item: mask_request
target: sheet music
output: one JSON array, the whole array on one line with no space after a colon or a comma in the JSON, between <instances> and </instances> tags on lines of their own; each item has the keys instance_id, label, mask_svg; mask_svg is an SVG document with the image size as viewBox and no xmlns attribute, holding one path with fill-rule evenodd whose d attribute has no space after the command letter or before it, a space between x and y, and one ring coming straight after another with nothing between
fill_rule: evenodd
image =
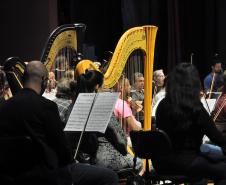
<instances>
[{"instance_id":1,"label":"sheet music","mask_svg":"<svg viewBox=\"0 0 226 185\"><path fill-rule=\"evenodd\" d=\"M67 131L82 131L85 123L88 117L89 111L90 113L91 106L95 96L95 93L80 93L75 103L70 115L68 121L64 130Z\"/></svg>"},{"instance_id":2,"label":"sheet music","mask_svg":"<svg viewBox=\"0 0 226 185\"><path fill-rule=\"evenodd\" d=\"M99 93L97 97L91 113L89 118L87 126L86 131L98 131L104 133L110 120L114 107L119 95L119 93L113 93L108 92L104 93Z\"/></svg>"},{"instance_id":3,"label":"sheet music","mask_svg":"<svg viewBox=\"0 0 226 185\"><path fill-rule=\"evenodd\" d=\"M91 93L80 93L77 99L70 115L68 121L64 130L67 131L82 131L87 120L88 119L88 121L85 131L98 131L104 133L106 129L114 108L117 98L118 100L119 93L114 93L106 92L104 93L97 93L99 94ZM93 101L95 101L92 110L91 109L91 108ZM89 120L88 118L89 114L90 110L91 111L90 115ZM96 99L95 97L96 94Z\"/></svg>"}]
</instances>

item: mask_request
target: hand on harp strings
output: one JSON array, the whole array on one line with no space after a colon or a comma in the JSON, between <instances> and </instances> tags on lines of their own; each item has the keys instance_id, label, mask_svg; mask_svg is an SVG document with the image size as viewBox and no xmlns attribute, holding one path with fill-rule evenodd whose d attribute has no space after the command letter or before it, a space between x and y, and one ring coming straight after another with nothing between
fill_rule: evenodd
<instances>
[{"instance_id":1,"label":"hand on harp strings","mask_svg":"<svg viewBox=\"0 0 226 185\"><path fill-rule=\"evenodd\" d=\"M133 110L137 113L140 112L144 112L143 109L142 101L136 101L132 99L133 98L128 96L127 99L128 104L130 105Z\"/></svg>"}]
</instances>

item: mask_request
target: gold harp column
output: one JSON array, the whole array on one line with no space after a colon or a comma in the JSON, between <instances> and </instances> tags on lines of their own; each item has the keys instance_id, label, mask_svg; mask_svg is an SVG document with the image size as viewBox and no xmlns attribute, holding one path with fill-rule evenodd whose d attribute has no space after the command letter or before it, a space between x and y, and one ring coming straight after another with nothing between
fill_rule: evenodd
<instances>
[{"instance_id":1,"label":"gold harp column","mask_svg":"<svg viewBox=\"0 0 226 185\"><path fill-rule=\"evenodd\" d=\"M146 34L146 53L144 65L144 108L144 130L149 130L151 129L152 113L152 86L153 74L154 56L155 40L158 28L154 26L143 26L144 29Z\"/></svg>"}]
</instances>

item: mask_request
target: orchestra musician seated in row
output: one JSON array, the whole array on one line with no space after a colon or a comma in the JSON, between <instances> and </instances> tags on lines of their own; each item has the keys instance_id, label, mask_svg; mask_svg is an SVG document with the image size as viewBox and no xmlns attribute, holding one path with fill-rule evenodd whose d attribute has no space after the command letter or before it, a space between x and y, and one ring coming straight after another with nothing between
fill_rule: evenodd
<instances>
[{"instance_id":1,"label":"orchestra musician seated in row","mask_svg":"<svg viewBox=\"0 0 226 185\"><path fill-rule=\"evenodd\" d=\"M6 75L4 71L0 69L0 102L6 100L7 100L12 97L12 93L7 80Z\"/></svg>"},{"instance_id":2,"label":"orchestra musician seated in row","mask_svg":"<svg viewBox=\"0 0 226 185\"><path fill-rule=\"evenodd\" d=\"M116 171L127 168L133 168L133 157L127 151L127 139L122 129L120 124L113 113L108 124L105 134L99 133L95 133L96 137L92 137L93 139L97 139L97 147L95 159L95 165L105 167L112 169ZM103 83L104 78L102 73L98 71L94 70L87 70L85 74L81 74L77 77L76 94L77 97L79 93L84 93L97 92L99 91ZM142 160L138 158L136 168L138 172L142 170ZM91 147L90 145L85 147Z\"/></svg>"},{"instance_id":3,"label":"orchestra musician seated in row","mask_svg":"<svg viewBox=\"0 0 226 185\"><path fill-rule=\"evenodd\" d=\"M168 76L166 86L166 96L160 103L157 109L156 116L156 126L167 133L172 142L173 152L166 156L156 159L152 159L153 165L156 171L169 173L183 174L193 178L208 178L213 179L216 185L226 185L226 162L224 156L217 156L205 155L199 151L202 143L202 139L204 135L208 136L212 142L222 147L223 153L225 154L226 141L222 134L217 129L213 121L205 109L200 101L200 95L201 85L199 75L197 69L192 64L186 63L181 63L174 68L174 69Z\"/></svg>"},{"instance_id":4,"label":"orchestra musician seated in row","mask_svg":"<svg viewBox=\"0 0 226 185\"><path fill-rule=\"evenodd\" d=\"M37 163L28 170L20 170L20 166L17 166L18 171L17 176L22 175L23 182L14 184L60 184L60 182L66 185L70 185L73 183L83 185L97 184L98 185L116 185L118 180L117 175L111 170L104 168L76 163L73 162L72 152L70 148L64 133L57 106L55 103L41 96L46 89L48 78L48 73L46 67L39 61L31 61L26 67L23 78L24 88L13 97L5 102L0 108L0 115L1 119L0 126L0 137L9 136L29 136L33 135L39 143L43 143L41 147L45 146L44 150L36 149L41 153L37 153L36 160ZM51 168L43 162L42 158L44 158L42 151L53 151L45 153L45 156L49 155L49 159L53 162ZM24 161L24 166L26 166L27 161ZM6 175L10 177L11 173ZM14 170L13 165L11 170ZM17 153L21 151L14 151Z\"/></svg>"},{"instance_id":5,"label":"orchestra musician seated in row","mask_svg":"<svg viewBox=\"0 0 226 185\"><path fill-rule=\"evenodd\" d=\"M154 91L153 93L153 97L164 88L164 83L165 75L162 69L160 69L155 71L154 72L153 76L154 84L154 88L153 86Z\"/></svg>"},{"instance_id":6,"label":"orchestra musician seated in row","mask_svg":"<svg viewBox=\"0 0 226 185\"><path fill-rule=\"evenodd\" d=\"M64 75L64 78L66 78L70 80L75 80L74 75L74 70L70 69L71 70L66 71Z\"/></svg>"},{"instance_id":7,"label":"orchestra musician seated in row","mask_svg":"<svg viewBox=\"0 0 226 185\"><path fill-rule=\"evenodd\" d=\"M4 95L5 85L5 75L4 71L0 70L0 104L4 101L5 101Z\"/></svg>"},{"instance_id":8,"label":"orchestra musician seated in row","mask_svg":"<svg viewBox=\"0 0 226 185\"><path fill-rule=\"evenodd\" d=\"M131 96L132 100L136 102L138 104L142 105L142 109L143 108L144 96L144 77L142 73L136 72L134 75L134 82L135 80L133 87L134 85L134 89L135 90L131 91ZM136 119L140 122L141 122L143 128L144 116L144 114L142 110L133 109L133 114L134 114Z\"/></svg>"},{"instance_id":9,"label":"orchestra musician seated in row","mask_svg":"<svg viewBox=\"0 0 226 185\"><path fill-rule=\"evenodd\" d=\"M212 69L211 73L208 74L204 79L204 89L207 95L211 90L211 92L215 92L219 91L219 89L223 84L223 77L222 62L218 59L213 59L213 63L211 67ZM212 90L211 88L212 86Z\"/></svg>"},{"instance_id":10,"label":"orchestra musician seated in row","mask_svg":"<svg viewBox=\"0 0 226 185\"><path fill-rule=\"evenodd\" d=\"M50 100L51 100L55 99L56 91L56 89L57 81L56 81L54 72L50 71L48 75L48 81L47 86L44 93L43 94L44 97Z\"/></svg>"},{"instance_id":11,"label":"orchestra musician seated in row","mask_svg":"<svg viewBox=\"0 0 226 185\"><path fill-rule=\"evenodd\" d=\"M129 100L128 99L129 96L130 98L131 88L129 80L122 75L118 81L114 88L116 92L120 92L120 94L115 106L114 111L114 113L118 120L121 122L122 119L122 126L127 135L128 137L131 130L142 130L142 128L141 123L137 121L132 112L132 110L130 106L130 102L125 100Z\"/></svg>"},{"instance_id":12,"label":"orchestra musician seated in row","mask_svg":"<svg viewBox=\"0 0 226 185\"><path fill-rule=\"evenodd\" d=\"M68 112L71 104L72 104L72 100L74 99L74 93L71 88L71 84L75 82L74 81L70 79L63 77L65 78L60 79L57 84L56 93L56 98L52 100L57 104L60 116L61 119L65 127L67 120L68 116Z\"/></svg>"}]
</instances>

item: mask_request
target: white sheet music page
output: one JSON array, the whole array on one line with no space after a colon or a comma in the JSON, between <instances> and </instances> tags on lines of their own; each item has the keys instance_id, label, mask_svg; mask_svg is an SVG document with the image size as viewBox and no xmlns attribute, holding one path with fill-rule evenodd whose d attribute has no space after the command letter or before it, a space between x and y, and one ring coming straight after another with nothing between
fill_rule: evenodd
<instances>
[{"instance_id":1,"label":"white sheet music page","mask_svg":"<svg viewBox=\"0 0 226 185\"><path fill-rule=\"evenodd\" d=\"M88 117L91 107L93 101L95 96L95 93L80 93L74 105L70 115L67 123L65 127L64 131L82 131L86 122L88 118Z\"/></svg>"},{"instance_id":2,"label":"white sheet music page","mask_svg":"<svg viewBox=\"0 0 226 185\"><path fill-rule=\"evenodd\" d=\"M88 122L85 131L98 131L104 133L106 129L109 122L113 111L113 112L115 104L117 100L118 99L119 93L111 93L111 92L98 93L98 94L96 94L96 98L94 99L95 96L95 93L80 93L73 108L65 128L65 131L82 131L87 120L88 119ZM95 101L92 110L90 110L91 109L91 106L94 100ZM89 119L88 119L89 112L91 111Z\"/></svg>"},{"instance_id":3,"label":"white sheet music page","mask_svg":"<svg viewBox=\"0 0 226 185\"><path fill-rule=\"evenodd\" d=\"M115 104L119 96L119 93L114 92L114 93L109 92L106 92L102 93L98 93L96 99L91 113L89 118L87 126L86 131L98 131L102 133L105 133L106 129L112 115L113 109L114 111Z\"/></svg>"}]
</instances>

